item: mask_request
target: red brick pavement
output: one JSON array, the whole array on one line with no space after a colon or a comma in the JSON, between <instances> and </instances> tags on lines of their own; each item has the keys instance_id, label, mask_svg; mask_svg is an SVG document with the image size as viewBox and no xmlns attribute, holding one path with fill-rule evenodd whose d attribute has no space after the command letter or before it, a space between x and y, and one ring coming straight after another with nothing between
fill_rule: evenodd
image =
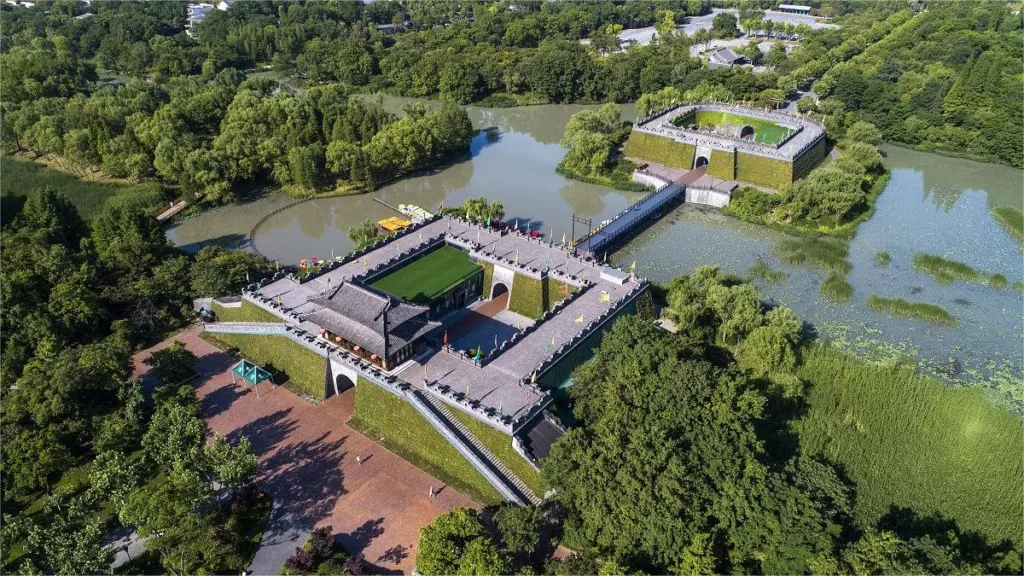
<instances>
[{"instance_id":1,"label":"red brick pavement","mask_svg":"<svg viewBox=\"0 0 1024 576\"><path fill-rule=\"evenodd\" d=\"M199 357L196 368L201 375L196 386L203 414L212 431L232 438L247 435L260 459L257 482L275 499L274 528L267 533L284 532L303 533L316 526L330 525L351 553L361 553L382 571L409 573L413 568L419 528L447 510L477 504L390 452L346 424L353 412L354 389L313 407L286 390L261 384L259 399L254 391L231 383L231 358L198 336L200 328L194 328L135 355L136 376L144 376L148 368L141 362L151 351L165 347L177 338ZM271 565L303 542L279 541L265 538L263 547L278 546ZM429 486L442 489L433 500L428 496ZM356 456L362 457L363 464L356 463ZM268 565L268 572L279 570Z\"/></svg>"}]
</instances>

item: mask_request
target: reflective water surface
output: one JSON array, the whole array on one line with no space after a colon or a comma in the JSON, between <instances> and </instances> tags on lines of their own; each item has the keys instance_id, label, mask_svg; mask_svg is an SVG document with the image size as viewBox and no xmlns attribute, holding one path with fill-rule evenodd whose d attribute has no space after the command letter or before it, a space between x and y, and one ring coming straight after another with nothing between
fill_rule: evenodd
<instances>
[{"instance_id":1,"label":"reflective water surface","mask_svg":"<svg viewBox=\"0 0 1024 576\"><path fill-rule=\"evenodd\" d=\"M838 305L820 296L817 289L826 274L818 269L781 265L772 248L785 235L734 220L712 209L683 206L671 212L609 258L622 267L635 260L640 274L661 282L704 264L714 264L742 276L759 258L790 275L777 284L760 284L766 297L792 308L823 335L870 356L914 355L927 372L963 382L982 382L1023 399L1022 295L1012 290L999 290L980 284L941 285L910 266L914 253L926 252L965 262L981 271L1004 274L1011 283L1024 280L1021 246L991 217L990 208L1003 205L1024 208L1024 171L891 147L884 150L893 175L870 220L862 224L850 246L852 301ZM469 156L432 172L400 180L372 194L301 202L269 217L254 233L255 247L268 257L288 264L309 256L324 258L352 249L345 231L366 218L377 220L393 214L374 197L395 205L409 202L433 211L442 201L447 207L481 195L503 203L508 218L558 237L569 230L572 214L601 221L641 196L566 179L553 171L564 153L558 143L569 116L584 107L552 105L512 109L469 109L478 133ZM168 233L174 242L190 250L211 243L247 248L250 229L267 214L296 200L271 194L256 201L213 210L175 225ZM951 328L883 315L867 309L866 301L871 294L940 304L956 317L959 326ZM874 255L879 251L889 251L893 260L887 268L875 264ZM385 105L398 111L408 100L389 97ZM624 107L623 116L632 119L633 107Z\"/></svg>"}]
</instances>

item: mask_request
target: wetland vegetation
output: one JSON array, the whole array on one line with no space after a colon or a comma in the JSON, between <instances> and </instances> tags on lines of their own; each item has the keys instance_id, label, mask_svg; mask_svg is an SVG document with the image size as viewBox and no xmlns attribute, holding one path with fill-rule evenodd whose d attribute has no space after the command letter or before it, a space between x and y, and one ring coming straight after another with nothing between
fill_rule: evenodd
<instances>
[{"instance_id":1,"label":"wetland vegetation","mask_svg":"<svg viewBox=\"0 0 1024 576\"><path fill-rule=\"evenodd\" d=\"M868 307L874 310L945 325L956 326L957 320L943 308L935 304L924 302L912 302L902 298L886 298L876 295L872 295L867 302Z\"/></svg>"}]
</instances>

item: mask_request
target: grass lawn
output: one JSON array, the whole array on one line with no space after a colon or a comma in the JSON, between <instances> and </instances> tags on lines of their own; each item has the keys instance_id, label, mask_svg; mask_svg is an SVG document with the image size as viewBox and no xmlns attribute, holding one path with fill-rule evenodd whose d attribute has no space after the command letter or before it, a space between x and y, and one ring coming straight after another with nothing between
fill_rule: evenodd
<instances>
[{"instance_id":1,"label":"grass lawn","mask_svg":"<svg viewBox=\"0 0 1024 576\"><path fill-rule=\"evenodd\" d=\"M152 182L132 184L104 181L91 181L81 179L72 174L49 168L39 163L17 158L1 157L0 162L0 195L3 211L2 222L9 222L20 210L26 197L45 187L53 188L67 197L85 220L92 220L109 204L132 204L147 209L155 209L166 202L166 190L160 184Z\"/></svg>"},{"instance_id":2,"label":"grass lawn","mask_svg":"<svg viewBox=\"0 0 1024 576\"><path fill-rule=\"evenodd\" d=\"M281 318L246 300L241 300L241 307L236 308L223 306L214 301L212 307L218 321L231 322L265 322L282 323L284 322Z\"/></svg>"},{"instance_id":3,"label":"grass lawn","mask_svg":"<svg viewBox=\"0 0 1024 576\"><path fill-rule=\"evenodd\" d=\"M856 483L856 519L861 527L871 526L894 506L912 508L921 515L940 514L956 521L962 530L982 532L991 544L1010 538L1019 550L1022 544L1021 519L1024 515L1024 434L1019 417L991 403L982 390L975 388L950 388L907 369L868 364L828 346L815 346L808 350L805 362L796 374L811 385L807 398L807 414L795 425L804 451L822 454L842 464L850 478Z\"/></svg>"},{"instance_id":4,"label":"grass lawn","mask_svg":"<svg viewBox=\"0 0 1024 576\"><path fill-rule=\"evenodd\" d=\"M693 124L702 127L716 127L728 125L739 126L751 126L755 131L755 141L773 145L782 141L791 131L790 129L770 121L747 116L718 111L698 110L692 120ZM685 115L679 119L686 122L692 121Z\"/></svg>"},{"instance_id":5,"label":"grass lawn","mask_svg":"<svg viewBox=\"0 0 1024 576\"><path fill-rule=\"evenodd\" d=\"M399 456L457 490L482 504L487 505L501 503L501 497L463 456L410 405L402 399L370 382L360 379L356 389L355 413L348 423Z\"/></svg>"},{"instance_id":6,"label":"grass lawn","mask_svg":"<svg viewBox=\"0 0 1024 576\"><path fill-rule=\"evenodd\" d=\"M376 281L372 285L401 299L419 304L427 304L450 289L477 273L482 268L470 260L468 254L452 246L443 246Z\"/></svg>"},{"instance_id":7,"label":"grass lawn","mask_svg":"<svg viewBox=\"0 0 1024 576\"><path fill-rule=\"evenodd\" d=\"M510 436L503 433L456 409L452 408L450 412L469 429L471 433L479 439L487 449L521 480L538 496L543 496L540 475L523 457L516 452L512 445Z\"/></svg>"},{"instance_id":8,"label":"grass lawn","mask_svg":"<svg viewBox=\"0 0 1024 576\"><path fill-rule=\"evenodd\" d=\"M223 349L237 348L241 356L256 363L273 374L272 380L276 384L281 385L300 396L319 401L324 399L326 382L326 359L283 336L216 333L203 332L200 337Z\"/></svg>"}]
</instances>

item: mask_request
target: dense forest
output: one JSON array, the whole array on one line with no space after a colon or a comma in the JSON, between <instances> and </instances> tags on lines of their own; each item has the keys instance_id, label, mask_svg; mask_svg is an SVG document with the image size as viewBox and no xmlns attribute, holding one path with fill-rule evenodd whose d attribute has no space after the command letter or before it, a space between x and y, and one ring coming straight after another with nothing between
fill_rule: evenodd
<instances>
[{"instance_id":1,"label":"dense forest","mask_svg":"<svg viewBox=\"0 0 1024 576\"><path fill-rule=\"evenodd\" d=\"M151 536L156 561L185 562L185 571L242 569L252 552L238 524L258 507L248 487L257 462L246 440L233 447L221 439L207 446L207 433L191 384L179 385L193 375L194 355L177 345L149 357L158 386L146 392L139 380L130 380L133 351L192 321L191 297L211 296L239 290L251 274L260 274L265 264L245 252L208 248L191 257L170 246L158 221L138 207L112 206L88 225L66 198L50 189L29 195L20 214L0 232L0 329L4 333L0 377L4 384L0 430L3 436L2 473L4 524L2 536L4 560L17 559L28 573L90 573L108 570L111 557L102 535L119 520ZM229 511L213 504L228 486L240 504Z\"/></svg>"},{"instance_id":2,"label":"dense forest","mask_svg":"<svg viewBox=\"0 0 1024 576\"><path fill-rule=\"evenodd\" d=\"M366 189L466 151L473 130L464 114L449 108L430 114L421 109L401 120L353 93L379 91L462 104L509 105L548 102L628 102L670 88L682 93L770 105L813 85L821 102L801 101L801 109L820 115L835 139L859 119L876 124L887 140L1021 165L1020 42L1021 18L997 4L960 3L914 15L903 2L865 3L823 2L822 12L840 16L840 29L813 30L798 26L804 41L788 55L775 50L769 71L757 75L744 68L709 69L690 53L691 44L738 33L724 24L692 37L667 32L690 16L709 13L707 0L614 3L332 2L240 2L225 11L213 10L190 36L184 32L186 5L178 2L81 4L73 1L41 2L34 8L4 7L1 143L5 151L47 155L76 170L99 169L109 176L137 179L153 177L223 202L265 180L298 191ZM609 39L620 29L649 25L664 32L656 43L619 50ZM739 2L739 22L757 23L763 3ZM641 112L657 102L641 102Z\"/></svg>"},{"instance_id":3,"label":"dense forest","mask_svg":"<svg viewBox=\"0 0 1024 576\"><path fill-rule=\"evenodd\" d=\"M952 154L966 154L984 160L1024 166L1024 150L1021 145L1021 135L1024 131L1024 48L1021 41L1021 12L1012 13L1001 3L930 3L929 8L857 56L838 64L814 84L814 90L822 99L819 108L834 120L829 132L841 132L842 127L859 120L871 122L881 129L886 140Z\"/></svg>"}]
</instances>

